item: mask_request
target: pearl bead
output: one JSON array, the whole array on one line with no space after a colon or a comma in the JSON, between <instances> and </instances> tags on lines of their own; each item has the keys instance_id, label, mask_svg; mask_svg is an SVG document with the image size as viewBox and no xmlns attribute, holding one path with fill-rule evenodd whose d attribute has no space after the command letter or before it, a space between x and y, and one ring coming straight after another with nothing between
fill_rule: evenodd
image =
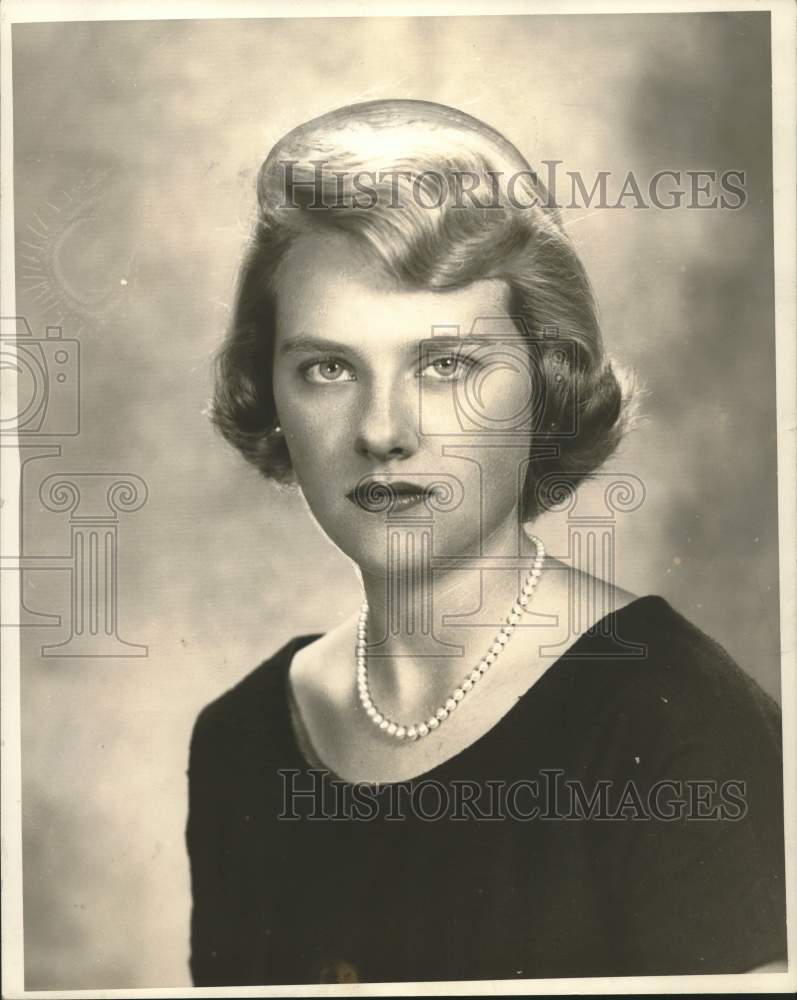
<instances>
[{"instance_id":1,"label":"pearl bead","mask_svg":"<svg viewBox=\"0 0 797 1000\"><path fill-rule=\"evenodd\" d=\"M465 695L464 691L460 687L453 692L452 697L455 702L459 702L462 701Z\"/></svg>"},{"instance_id":2,"label":"pearl bead","mask_svg":"<svg viewBox=\"0 0 797 1000\"><path fill-rule=\"evenodd\" d=\"M417 733L419 737L427 736L429 732L429 728L426 723L422 723L418 726Z\"/></svg>"},{"instance_id":3,"label":"pearl bead","mask_svg":"<svg viewBox=\"0 0 797 1000\"><path fill-rule=\"evenodd\" d=\"M496 655L492 651L486 654L484 658L484 662L491 664L495 661Z\"/></svg>"},{"instance_id":4,"label":"pearl bead","mask_svg":"<svg viewBox=\"0 0 797 1000\"><path fill-rule=\"evenodd\" d=\"M381 724L383 721L383 716L379 713L377 713L373 718L374 723L381 726Z\"/></svg>"},{"instance_id":5,"label":"pearl bead","mask_svg":"<svg viewBox=\"0 0 797 1000\"><path fill-rule=\"evenodd\" d=\"M520 616L517 613L513 612L509 616L509 623L513 625L517 624L520 620Z\"/></svg>"},{"instance_id":6,"label":"pearl bead","mask_svg":"<svg viewBox=\"0 0 797 1000\"><path fill-rule=\"evenodd\" d=\"M490 664L486 661L482 661L479 666L478 669L479 674L482 675L486 673L490 669Z\"/></svg>"},{"instance_id":7,"label":"pearl bead","mask_svg":"<svg viewBox=\"0 0 797 1000\"><path fill-rule=\"evenodd\" d=\"M501 651L501 645L499 642L495 642L491 648L491 653L498 655Z\"/></svg>"},{"instance_id":8,"label":"pearl bead","mask_svg":"<svg viewBox=\"0 0 797 1000\"><path fill-rule=\"evenodd\" d=\"M448 717L448 711L443 706L436 711L436 718L440 721L445 721Z\"/></svg>"},{"instance_id":9,"label":"pearl bead","mask_svg":"<svg viewBox=\"0 0 797 1000\"><path fill-rule=\"evenodd\" d=\"M498 643L502 646L506 644L509 640L509 635L505 633L501 633L498 637Z\"/></svg>"},{"instance_id":10,"label":"pearl bead","mask_svg":"<svg viewBox=\"0 0 797 1000\"><path fill-rule=\"evenodd\" d=\"M469 680L474 684L480 680L482 675L479 669L475 669L469 676Z\"/></svg>"},{"instance_id":11,"label":"pearl bead","mask_svg":"<svg viewBox=\"0 0 797 1000\"><path fill-rule=\"evenodd\" d=\"M378 714L376 708L371 703L366 709L367 714L371 719L375 720L376 715Z\"/></svg>"},{"instance_id":12,"label":"pearl bead","mask_svg":"<svg viewBox=\"0 0 797 1000\"><path fill-rule=\"evenodd\" d=\"M418 731L415 726L411 726L406 730L406 735L409 740L413 740L417 739L418 735Z\"/></svg>"},{"instance_id":13,"label":"pearl bead","mask_svg":"<svg viewBox=\"0 0 797 1000\"><path fill-rule=\"evenodd\" d=\"M475 683L469 677L462 683L462 691L467 692L471 691Z\"/></svg>"},{"instance_id":14,"label":"pearl bead","mask_svg":"<svg viewBox=\"0 0 797 1000\"><path fill-rule=\"evenodd\" d=\"M457 706L457 702L452 698L448 698L445 704L446 709L449 713L454 711Z\"/></svg>"},{"instance_id":15,"label":"pearl bead","mask_svg":"<svg viewBox=\"0 0 797 1000\"><path fill-rule=\"evenodd\" d=\"M396 738L400 740L404 739L407 734L407 730L404 726L399 726L396 730L395 734Z\"/></svg>"},{"instance_id":16,"label":"pearl bead","mask_svg":"<svg viewBox=\"0 0 797 1000\"><path fill-rule=\"evenodd\" d=\"M382 722L380 723L380 727L383 731L387 730L390 724L388 720L383 718Z\"/></svg>"},{"instance_id":17,"label":"pearl bead","mask_svg":"<svg viewBox=\"0 0 797 1000\"><path fill-rule=\"evenodd\" d=\"M391 722L387 727L387 731L390 736L395 735L398 727L395 723Z\"/></svg>"},{"instance_id":18,"label":"pearl bead","mask_svg":"<svg viewBox=\"0 0 797 1000\"><path fill-rule=\"evenodd\" d=\"M541 575L541 569L535 566L536 567L532 570L531 575L536 581L537 578L538 580Z\"/></svg>"},{"instance_id":19,"label":"pearl bead","mask_svg":"<svg viewBox=\"0 0 797 1000\"><path fill-rule=\"evenodd\" d=\"M436 716L432 716L428 721L428 726L431 731L437 729L440 723Z\"/></svg>"},{"instance_id":20,"label":"pearl bead","mask_svg":"<svg viewBox=\"0 0 797 1000\"><path fill-rule=\"evenodd\" d=\"M529 603L529 599L526 595L522 595L519 599L518 603L523 607L525 608L528 604Z\"/></svg>"}]
</instances>

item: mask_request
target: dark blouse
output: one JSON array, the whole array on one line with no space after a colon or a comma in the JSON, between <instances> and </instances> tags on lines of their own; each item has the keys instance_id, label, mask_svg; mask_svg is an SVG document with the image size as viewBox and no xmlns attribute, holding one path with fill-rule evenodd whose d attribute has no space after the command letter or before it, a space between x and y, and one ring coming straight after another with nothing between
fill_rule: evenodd
<instances>
[{"instance_id":1,"label":"dark blouse","mask_svg":"<svg viewBox=\"0 0 797 1000\"><path fill-rule=\"evenodd\" d=\"M575 642L490 731L458 755L411 781L377 786L352 786L308 765L291 718L288 673L293 654L316 636L295 638L199 714L190 749L187 840L192 879L191 973L196 986L455 980L744 972L786 955L780 719L776 705L721 648L659 597L648 595L606 617Z\"/></svg>"}]
</instances>

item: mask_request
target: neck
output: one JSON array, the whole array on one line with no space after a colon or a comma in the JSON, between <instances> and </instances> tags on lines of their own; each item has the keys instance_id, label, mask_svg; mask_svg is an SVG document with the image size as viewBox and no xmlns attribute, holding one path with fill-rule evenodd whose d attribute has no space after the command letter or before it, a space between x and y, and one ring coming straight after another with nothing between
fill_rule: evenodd
<instances>
[{"instance_id":1,"label":"neck","mask_svg":"<svg viewBox=\"0 0 797 1000\"><path fill-rule=\"evenodd\" d=\"M450 566L432 570L428 558L395 558L385 573L360 572L368 610L368 673L374 687L393 704L412 704L417 698L427 704L430 697L445 695L484 655L501 625L505 624L536 555L534 542L527 542L517 565L517 523L513 522L483 541L481 557L496 562L496 568ZM416 539L403 550L413 555L420 548Z\"/></svg>"}]
</instances>

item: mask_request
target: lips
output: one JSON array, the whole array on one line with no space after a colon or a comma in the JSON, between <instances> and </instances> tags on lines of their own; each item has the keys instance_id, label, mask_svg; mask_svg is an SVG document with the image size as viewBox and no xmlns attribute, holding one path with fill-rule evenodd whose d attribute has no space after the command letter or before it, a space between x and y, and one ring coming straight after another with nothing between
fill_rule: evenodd
<instances>
[{"instance_id":1,"label":"lips","mask_svg":"<svg viewBox=\"0 0 797 1000\"><path fill-rule=\"evenodd\" d=\"M347 498L358 507L370 513L381 513L409 508L425 502L437 495L433 487L409 481L392 480L388 481L373 478L361 481L356 488L347 494Z\"/></svg>"}]
</instances>

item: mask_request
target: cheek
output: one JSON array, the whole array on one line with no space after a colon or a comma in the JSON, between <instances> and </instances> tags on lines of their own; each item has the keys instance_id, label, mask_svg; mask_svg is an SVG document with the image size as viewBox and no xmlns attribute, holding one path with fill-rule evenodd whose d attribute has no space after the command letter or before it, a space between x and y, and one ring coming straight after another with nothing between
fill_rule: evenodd
<instances>
[{"instance_id":1,"label":"cheek","mask_svg":"<svg viewBox=\"0 0 797 1000\"><path fill-rule=\"evenodd\" d=\"M534 387L528 367L510 359L503 365L497 363L492 369L488 369L480 380L474 383L472 395L477 399L487 425L492 419L497 430L508 430L516 432L530 425L532 412Z\"/></svg>"},{"instance_id":2,"label":"cheek","mask_svg":"<svg viewBox=\"0 0 797 1000\"><path fill-rule=\"evenodd\" d=\"M274 385L274 396L277 410L295 473L302 483L312 482L328 474L340 458L341 450L345 443L346 420L339 407L331 406L301 387L289 386L276 374Z\"/></svg>"},{"instance_id":3,"label":"cheek","mask_svg":"<svg viewBox=\"0 0 797 1000\"><path fill-rule=\"evenodd\" d=\"M478 395L479 413L473 416L473 431L478 426L482 433L467 430L458 437L470 461L460 468L468 476L469 495L479 494L484 517L489 521L502 518L515 506L522 506L522 496L532 445L533 403L528 376L522 374L514 375L510 372L493 375L483 387L483 391Z\"/></svg>"},{"instance_id":4,"label":"cheek","mask_svg":"<svg viewBox=\"0 0 797 1000\"><path fill-rule=\"evenodd\" d=\"M321 419L317 412L294 405L287 409L282 421L282 426L295 471L301 481L308 481L326 474L341 450L339 436L335 423Z\"/></svg>"},{"instance_id":5,"label":"cheek","mask_svg":"<svg viewBox=\"0 0 797 1000\"><path fill-rule=\"evenodd\" d=\"M524 476L526 449L522 447L503 447L484 448L479 458L481 469L483 487L483 500L485 511L490 514L501 513L520 503L522 486Z\"/></svg>"},{"instance_id":6,"label":"cheek","mask_svg":"<svg viewBox=\"0 0 797 1000\"><path fill-rule=\"evenodd\" d=\"M432 435L460 435L466 438L473 434L506 432L515 435L529 427L533 418L535 388L526 355L516 356L508 352L486 362L463 379L446 383L421 383L420 430Z\"/></svg>"}]
</instances>

